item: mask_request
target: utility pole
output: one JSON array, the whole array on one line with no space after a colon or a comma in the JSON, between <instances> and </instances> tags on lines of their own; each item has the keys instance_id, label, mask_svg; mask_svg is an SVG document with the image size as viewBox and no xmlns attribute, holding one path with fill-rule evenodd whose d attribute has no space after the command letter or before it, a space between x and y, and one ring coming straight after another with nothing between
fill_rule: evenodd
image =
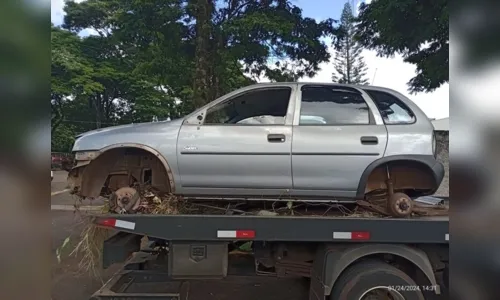
<instances>
[{"instance_id":1,"label":"utility pole","mask_svg":"<svg viewBox=\"0 0 500 300\"><path fill-rule=\"evenodd\" d=\"M371 85L373 85L376 75L378 68L376 68L374 72L374 75L373 76Z\"/></svg>"}]
</instances>

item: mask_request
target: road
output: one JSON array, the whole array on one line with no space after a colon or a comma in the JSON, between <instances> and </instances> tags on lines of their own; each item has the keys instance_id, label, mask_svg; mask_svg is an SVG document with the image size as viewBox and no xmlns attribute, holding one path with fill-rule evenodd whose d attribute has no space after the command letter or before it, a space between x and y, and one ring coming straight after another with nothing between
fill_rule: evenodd
<instances>
[{"instance_id":1,"label":"road","mask_svg":"<svg viewBox=\"0 0 500 300\"><path fill-rule=\"evenodd\" d=\"M52 236L52 263L51 270L52 280L51 284L52 300L88 300L93 293L100 288L103 282L86 274L80 274L78 268L79 258L67 256L72 246L64 252L60 263L58 262L56 254L56 249L60 247L66 238L70 237L71 244L74 245L79 239L79 235L81 231L81 217L74 213L74 208L72 208L76 200L69 192L66 188L66 180L67 172L63 171L54 171L54 178L51 183L51 198L52 210L51 214L52 220L51 228ZM117 266L103 272L102 279L107 280L116 270ZM64 205L65 210L54 210L54 208L60 208Z\"/></svg>"},{"instance_id":2,"label":"road","mask_svg":"<svg viewBox=\"0 0 500 300\"><path fill-rule=\"evenodd\" d=\"M52 300L88 300L94 292L102 286L103 282L107 280L121 267L117 265L101 272L101 281L87 274L81 274L78 269L80 258L66 256L79 240L79 235L81 231L81 217L73 212L72 206L76 201L65 189L66 172L56 171L51 185L52 199L52 210L51 214L52 220L51 230L52 234L52 246L51 281ZM303 300L307 298L307 283L303 280L294 280L290 285L290 280L269 280L262 278L257 282L241 281L229 284L223 281L204 281L191 285L189 300L224 300L228 299L249 300ZM63 251L61 262L57 260L56 251L68 236L71 244L66 251ZM54 210L62 207L67 210Z\"/></svg>"}]
</instances>

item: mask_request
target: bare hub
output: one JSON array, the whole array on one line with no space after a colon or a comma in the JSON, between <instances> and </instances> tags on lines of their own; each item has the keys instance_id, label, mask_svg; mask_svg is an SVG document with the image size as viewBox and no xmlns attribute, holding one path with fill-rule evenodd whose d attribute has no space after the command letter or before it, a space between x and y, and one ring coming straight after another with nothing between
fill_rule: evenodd
<instances>
[{"instance_id":1,"label":"bare hub","mask_svg":"<svg viewBox=\"0 0 500 300\"><path fill-rule=\"evenodd\" d=\"M118 213L131 213L135 212L138 208L140 203L140 193L136 189L129 187L123 187L113 192L110 198L110 205L112 210Z\"/></svg>"},{"instance_id":2,"label":"bare hub","mask_svg":"<svg viewBox=\"0 0 500 300\"><path fill-rule=\"evenodd\" d=\"M407 195L403 193L395 193L391 195L388 195L388 200L387 204L388 206L388 210L391 214L392 215L396 217L405 217L409 216L412 212L413 207L413 203L410 197Z\"/></svg>"}]
</instances>

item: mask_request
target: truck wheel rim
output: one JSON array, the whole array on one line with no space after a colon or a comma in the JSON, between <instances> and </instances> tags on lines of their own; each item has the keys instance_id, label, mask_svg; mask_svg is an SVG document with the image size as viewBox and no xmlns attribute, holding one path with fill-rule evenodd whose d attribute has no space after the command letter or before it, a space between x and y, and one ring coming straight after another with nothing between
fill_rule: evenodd
<instances>
[{"instance_id":1,"label":"truck wheel rim","mask_svg":"<svg viewBox=\"0 0 500 300\"><path fill-rule=\"evenodd\" d=\"M399 292L395 290L385 286L377 286L371 288L364 292L358 300L405 300L404 296Z\"/></svg>"}]
</instances>

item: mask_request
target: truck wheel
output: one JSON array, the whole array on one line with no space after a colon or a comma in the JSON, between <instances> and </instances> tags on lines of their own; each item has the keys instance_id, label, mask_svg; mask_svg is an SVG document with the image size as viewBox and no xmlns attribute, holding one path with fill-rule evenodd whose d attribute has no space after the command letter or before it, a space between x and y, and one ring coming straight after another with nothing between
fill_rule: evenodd
<instances>
[{"instance_id":1,"label":"truck wheel","mask_svg":"<svg viewBox=\"0 0 500 300\"><path fill-rule=\"evenodd\" d=\"M418 285L406 274L400 270L382 261L364 261L347 268L336 282L333 288L329 300L424 300L422 292L418 290Z\"/></svg>"}]
</instances>

